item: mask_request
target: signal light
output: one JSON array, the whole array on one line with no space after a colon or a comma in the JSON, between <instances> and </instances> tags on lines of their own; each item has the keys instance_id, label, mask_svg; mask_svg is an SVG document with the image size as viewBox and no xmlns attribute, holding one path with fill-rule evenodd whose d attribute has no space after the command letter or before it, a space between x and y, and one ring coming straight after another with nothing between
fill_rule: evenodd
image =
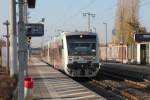
<instances>
[{"instance_id":1,"label":"signal light","mask_svg":"<svg viewBox=\"0 0 150 100\"><path fill-rule=\"evenodd\" d=\"M35 6L36 0L27 0L28 8L35 8Z\"/></svg>"},{"instance_id":2,"label":"signal light","mask_svg":"<svg viewBox=\"0 0 150 100\"><path fill-rule=\"evenodd\" d=\"M31 37L28 37L27 41L30 45L31 39Z\"/></svg>"},{"instance_id":3,"label":"signal light","mask_svg":"<svg viewBox=\"0 0 150 100\"><path fill-rule=\"evenodd\" d=\"M29 40L31 40L31 37L28 37Z\"/></svg>"},{"instance_id":4,"label":"signal light","mask_svg":"<svg viewBox=\"0 0 150 100\"><path fill-rule=\"evenodd\" d=\"M30 40L26 41L29 43L27 44L30 44Z\"/></svg>"}]
</instances>

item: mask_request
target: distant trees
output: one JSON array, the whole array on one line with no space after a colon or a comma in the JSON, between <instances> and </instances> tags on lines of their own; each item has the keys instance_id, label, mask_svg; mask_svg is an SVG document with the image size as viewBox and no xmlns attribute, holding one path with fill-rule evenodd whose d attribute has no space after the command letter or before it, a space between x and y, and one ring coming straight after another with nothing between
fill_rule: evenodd
<instances>
[{"instance_id":1,"label":"distant trees","mask_svg":"<svg viewBox=\"0 0 150 100\"><path fill-rule=\"evenodd\" d=\"M114 39L118 42L115 43L119 43L121 40L123 43L124 44L130 44L134 43L134 41L133 37L135 32L137 33L138 32L143 32L143 30L140 26L140 23L138 18L139 12L139 0L118 0L118 6L116 15L116 19L115 24L116 34Z\"/></svg>"}]
</instances>

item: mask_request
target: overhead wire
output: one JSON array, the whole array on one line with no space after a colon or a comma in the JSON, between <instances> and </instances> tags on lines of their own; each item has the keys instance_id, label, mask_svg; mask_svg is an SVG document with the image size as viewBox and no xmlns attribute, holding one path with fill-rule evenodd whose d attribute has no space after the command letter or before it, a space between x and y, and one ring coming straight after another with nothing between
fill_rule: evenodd
<instances>
[{"instance_id":1,"label":"overhead wire","mask_svg":"<svg viewBox=\"0 0 150 100\"><path fill-rule=\"evenodd\" d=\"M143 0L140 2L140 6L149 5L150 4L150 0ZM107 22L107 20L110 20L113 19L113 17L115 17L115 16L113 16L109 18L106 18L107 17L107 15L106 16L103 16L98 18L105 18ZM112 5L112 7L108 8L108 10L112 10L114 7L117 7L117 4ZM106 12L105 10L104 13ZM109 12L107 11L107 12ZM107 13L108 14L108 13Z\"/></svg>"},{"instance_id":2,"label":"overhead wire","mask_svg":"<svg viewBox=\"0 0 150 100\"><path fill-rule=\"evenodd\" d=\"M111 13L108 11L112 11L114 8L114 6L115 8L117 4L115 4L117 3L113 4L109 7L107 8L103 11L104 13L100 15L104 15L103 16L99 16L99 14L97 15L96 13L96 18L97 20L102 19L104 19L106 21L112 20L114 16L111 16L111 18L108 16L107 15ZM96 22L99 23L99 21ZM109 17L109 18L108 19L108 17Z\"/></svg>"},{"instance_id":3,"label":"overhead wire","mask_svg":"<svg viewBox=\"0 0 150 100\"><path fill-rule=\"evenodd\" d=\"M91 0L87 5L81 8L76 12L72 15L67 18L65 18L67 19L63 21L63 26L67 23L71 21L68 21L74 17L76 17L80 12L81 14L81 11L89 7L94 4L97 0Z\"/></svg>"},{"instance_id":4,"label":"overhead wire","mask_svg":"<svg viewBox=\"0 0 150 100\"><path fill-rule=\"evenodd\" d=\"M150 5L150 0L143 0L140 4L140 8L142 8L142 9L148 5ZM142 14L139 18L140 22L142 23L144 20ZM145 1L145 2L144 3L144 1Z\"/></svg>"},{"instance_id":5,"label":"overhead wire","mask_svg":"<svg viewBox=\"0 0 150 100\"><path fill-rule=\"evenodd\" d=\"M140 7L144 7L145 5L149 5L150 4L150 0L145 0L147 1L142 3L141 2Z\"/></svg>"},{"instance_id":6,"label":"overhead wire","mask_svg":"<svg viewBox=\"0 0 150 100\"><path fill-rule=\"evenodd\" d=\"M105 21L109 21L113 19L114 19L115 15L110 17L108 15L108 11L110 13L109 11L111 11L115 8L113 7L117 7L117 4L116 3L114 4L110 7L103 11L105 12L102 14L104 16L99 16L99 15L95 18L100 19L104 19ZM76 16L77 14L88 7L93 4L96 0L92 0L89 4L84 7L79 9L76 13L71 16L70 16L64 21L63 25L71 21L67 21L69 20ZM141 5L143 5L141 6L148 5L150 1L148 0L142 0L141 4L142 3ZM109 18L106 17L108 16ZM143 3L144 1L144 5ZM148 4L147 5L147 3L148 3ZM105 15L105 13L106 13L106 14Z\"/></svg>"},{"instance_id":7,"label":"overhead wire","mask_svg":"<svg viewBox=\"0 0 150 100\"><path fill-rule=\"evenodd\" d=\"M115 7L117 6L116 2L115 4L113 4L108 8L107 8L103 11L104 12L100 14L104 16L99 17L101 16L96 17L98 18L105 17L105 15L107 15L110 10L111 12L114 8Z\"/></svg>"},{"instance_id":8,"label":"overhead wire","mask_svg":"<svg viewBox=\"0 0 150 100\"><path fill-rule=\"evenodd\" d=\"M70 5L70 3L68 3L68 7L66 7L66 9L65 13L61 16L60 17L58 20L58 22L61 22L65 17L66 19L66 16L68 13L71 8L72 10L73 5L72 1Z\"/></svg>"},{"instance_id":9,"label":"overhead wire","mask_svg":"<svg viewBox=\"0 0 150 100\"><path fill-rule=\"evenodd\" d=\"M113 4L110 7L104 10L103 13L101 14L102 16L99 16L97 17L97 20L101 19L102 21L110 21L111 20L112 21L115 16L115 15L113 15L114 14L113 11L115 9L115 7L117 7L117 3ZM113 15L113 16L110 17L110 15ZM113 14L110 14L110 13L113 13ZM96 22L99 23L99 21ZM110 12L111 11L111 12Z\"/></svg>"},{"instance_id":10,"label":"overhead wire","mask_svg":"<svg viewBox=\"0 0 150 100\"><path fill-rule=\"evenodd\" d=\"M109 7L105 9L103 12L103 14L100 14L104 16L100 16L98 15L98 17L96 16L96 18L97 20L101 19L101 20L103 20L103 21L113 21L114 17L116 16L112 14L109 13L113 13L114 7L116 7L117 4L116 3L115 4L113 4ZM93 23L93 26L94 24L99 24L99 21L96 21L96 23ZM110 15L112 15L111 17ZM110 12L111 11L111 12ZM97 15L97 14L96 14Z\"/></svg>"}]
</instances>

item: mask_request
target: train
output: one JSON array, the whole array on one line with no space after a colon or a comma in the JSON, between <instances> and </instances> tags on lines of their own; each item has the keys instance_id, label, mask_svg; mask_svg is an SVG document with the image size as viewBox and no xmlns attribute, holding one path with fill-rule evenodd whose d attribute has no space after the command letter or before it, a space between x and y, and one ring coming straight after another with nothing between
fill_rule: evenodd
<instances>
[{"instance_id":1,"label":"train","mask_svg":"<svg viewBox=\"0 0 150 100\"><path fill-rule=\"evenodd\" d=\"M64 72L68 75L72 77L95 77L99 71L100 69L99 54L99 47L98 49L99 41L98 36L96 33L83 31L78 31L74 32L64 32L60 33L60 35L54 37L45 44L42 46L41 55L42 60L53 66L55 68Z\"/></svg>"}]
</instances>

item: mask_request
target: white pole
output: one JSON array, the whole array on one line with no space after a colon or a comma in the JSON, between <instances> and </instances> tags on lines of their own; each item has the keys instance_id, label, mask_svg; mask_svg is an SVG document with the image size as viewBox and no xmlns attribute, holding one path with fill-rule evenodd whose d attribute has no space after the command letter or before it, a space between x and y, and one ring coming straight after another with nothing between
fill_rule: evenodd
<instances>
[{"instance_id":1,"label":"white pole","mask_svg":"<svg viewBox=\"0 0 150 100\"><path fill-rule=\"evenodd\" d=\"M24 100L24 69L26 68L26 64L27 66L25 59L26 61L27 49L25 43L26 45L26 40L25 42L26 38L25 29L24 16L23 18L24 14L23 12L24 10L24 5L23 7L24 3L24 0L18 0L19 6L19 15L18 30L19 32L18 33L19 47L18 55L19 59L19 90L18 94L19 92L18 100Z\"/></svg>"},{"instance_id":2,"label":"white pole","mask_svg":"<svg viewBox=\"0 0 150 100\"><path fill-rule=\"evenodd\" d=\"M90 28L90 22L91 24L90 20L90 16L91 16L90 12L86 13L88 14L88 31L89 33L91 29Z\"/></svg>"},{"instance_id":3,"label":"white pole","mask_svg":"<svg viewBox=\"0 0 150 100\"><path fill-rule=\"evenodd\" d=\"M16 0L9 0L9 5L10 3L9 7L9 11L10 15L9 14L10 18L10 26L9 30L10 34L10 56L11 54L10 59L10 75L13 76L15 74L17 74L17 40L16 25Z\"/></svg>"},{"instance_id":4,"label":"white pole","mask_svg":"<svg viewBox=\"0 0 150 100\"><path fill-rule=\"evenodd\" d=\"M106 39L106 64L107 62L107 49L108 45L107 40L107 23L102 23L105 24L106 28L105 26L106 30L106 35L105 33L106 37L105 36Z\"/></svg>"},{"instance_id":5,"label":"white pole","mask_svg":"<svg viewBox=\"0 0 150 100\"><path fill-rule=\"evenodd\" d=\"M27 53L25 56L25 61L24 59L25 63L25 66L24 73L26 77L28 74L28 46L27 41L27 37L28 36L24 37L25 43L24 45L26 49ZM23 16L24 23L27 24L28 23L27 14L28 13L27 10L27 0L24 0L24 4L23 7L24 5L23 12L24 15ZM25 35L27 31L28 30L25 30Z\"/></svg>"},{"instance_id":6,"label":"white pole","mask_svg":"<svg viewBox=\"0 0 150 100\"><path fill-rule=\"evenodd\" d=\"M7 33L5 37L7 38L7 69L9 74L10 74L9 71L10 72L9 59L10 55L9 54L9 43L10 45L9 38L9 26L10 24L8 20L5 20L7 21L2 24L6 25Z\"/></svg>"}]
</instances>

